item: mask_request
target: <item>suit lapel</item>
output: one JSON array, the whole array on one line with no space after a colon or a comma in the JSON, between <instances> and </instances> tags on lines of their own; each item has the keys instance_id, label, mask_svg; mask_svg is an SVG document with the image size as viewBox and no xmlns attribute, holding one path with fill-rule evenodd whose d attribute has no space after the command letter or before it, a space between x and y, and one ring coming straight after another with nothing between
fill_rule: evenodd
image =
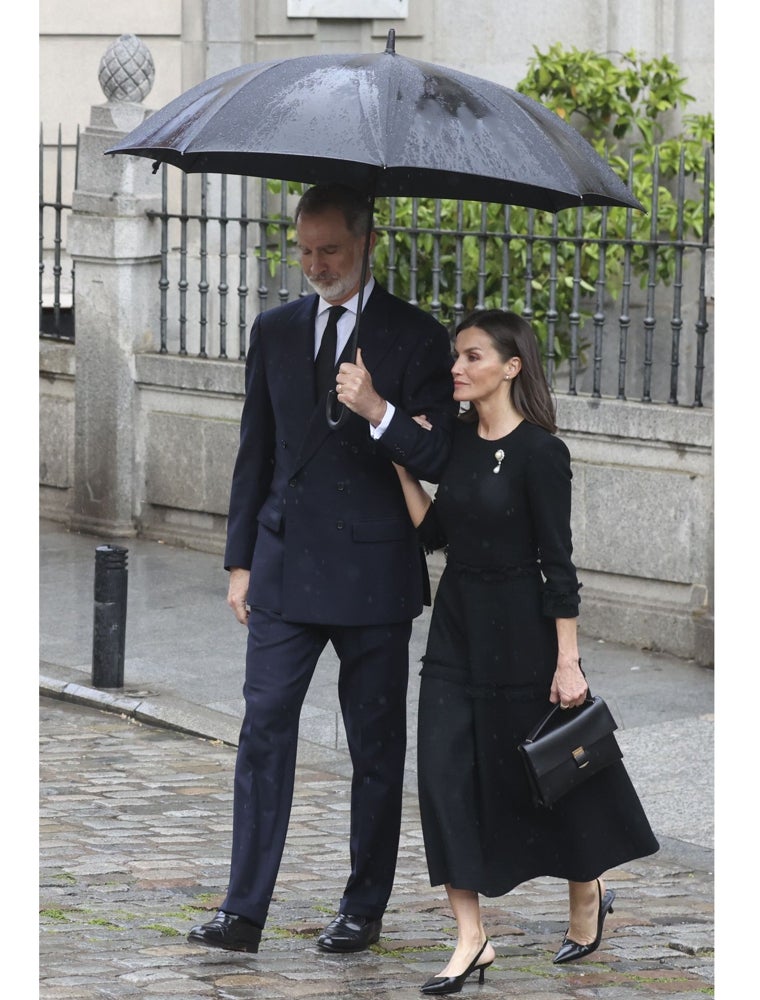
<instances>
[{"instance_id":1,"label":"suit lapel","mask_svg":"<svg viewBox=\"0 0 760 1000\"><path fill-rule=\"evenodd\" d=\"M316 317L318 298L315 294L306 315L300 314L301 329L298 336L304 337L302 355L308 359L298 380L298 385L302 387L299 400L293 400L293 405L297 407L299 426L306 426L306 431L296 456L292 472L296 473L321 444L327 435L331 432L326 420L326 395L315 400L314 344L314 328Z\"/></svg>"},{"instance_id":2,"label":"suit lapel","mask_svg":"<svg viewBox=\"0 0 760 1000\"><path fill-rule=\"evenodd\" d=\"M362 351L362 355L365 365L370 372L374 373L380 365L396 339L389 326L388 307L391 297L387 291L376 283L372 293L363 311L359 334L358 345ZM341 361L346 360L342 355Z\"/></svg>"},{"instance_id":3,"label":"suit lapel","mask_svg":"<svg viewBox=\"0 0 760 1000\"><path fill-rule=\"evenodd\" d=\"M389 294L376 283L362 313L358 342L364 362L370 372L375 371L380 365L393 344L396 338L389 329L388 318L388 306ZM317 402L311 413L307 432L293 468L294 472L304 465L321 445L329 434L333 433L327 424L326 405L326 396L322 396ZM347 344L340 356L339 363L348 360L349 345ZM311 326L313 330L313 312ZM349 419L356 418L352 414Z\"/></svg>"},{"instance_id":4,"label":"suit lapel","mask_svg":"<svg viewBox=\"0 0 760 1000\"><path fill-rule=\"evenodd\" d=\"M286 328L277 334L278 343L274 346L279 354L273 370L287 381L287 413L284 417L285 423L289 428L303 427L309 422L314 405L314 383L313 334L317 303L317 295L304 298L295 312L286 321Z\"/></svg>"}]
</instances>

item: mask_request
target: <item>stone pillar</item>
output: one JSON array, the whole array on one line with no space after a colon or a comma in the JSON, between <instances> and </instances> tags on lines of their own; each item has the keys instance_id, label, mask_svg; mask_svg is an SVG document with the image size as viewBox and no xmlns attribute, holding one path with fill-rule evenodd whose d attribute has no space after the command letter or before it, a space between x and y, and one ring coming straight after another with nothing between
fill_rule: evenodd
<instances>
[{"instance_id":1,"label":"stone pillar","mask_svg":"<svg viewBox=\"0 0 760 1000\"><path fill-rule=\"evenodd\" d=\"M72 528L93 533L123 536L134 535L139 499L135 473L137 415L134 353L155 348L159 326L160 224L147 218L146 210L160 210L160 175L153 175L150 159L103 154L151 113L141 102L153 86L154 70L149 51L134 35L123 35L105 52L98 75L108 102L92 107L90 124L80 136L78 175L68 232L68 248L76 267L76 325L75 478Z\"/></svg>"}]
</instances>

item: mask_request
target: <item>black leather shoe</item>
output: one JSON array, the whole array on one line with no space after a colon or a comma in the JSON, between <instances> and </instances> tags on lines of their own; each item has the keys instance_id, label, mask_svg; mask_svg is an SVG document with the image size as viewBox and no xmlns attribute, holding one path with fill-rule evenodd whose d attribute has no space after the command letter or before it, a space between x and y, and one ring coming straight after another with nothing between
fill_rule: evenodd
<instances>
[{"instance_id":1,"label":"black leather shoe","mask_svg":"<svg viewBox=\"0 0 760 1000\"><path fill-rule=\"evenodd\" d=\"M188 942L214 948L253 953L258 952L262 929L245 917L219 910L214 918L210 922L192 927L187 937Z\"/></svg>"},{"instance_id":2,"label":"black leather shoe","mask_svg":"<svg viewBox=\"0 0 760 1000\"><path fill-rule=\"evenodd\" d=\"M566 936L553 959L553 964L561 964L582 958L594 952L598 947L601 941L604 921L607 914L613 912L612 904L615 898L614 890L606 890L602 898L601 885L597 879L597 884L599 896L599 906L596 938L589 944L578 944Z\"/></svg>"},{"instance_id":3,"label":"black leather shoe","mask_svg":"<svg viewBox=\"0 0 760 1000\"><path fill-rule=\"evenodd\" d=\"M493 960L483 962L479 961L488 943L487 938L480 950L465 970L459 976L435 976L425 982L420 988L422 993L428 995L447 995L460 992L465 981L473 972L479 972L479 984L483 985L485 978L485 970L491 965Z\"/></svg>"},{"instance_id":4,"label":"black leather shoe","mask_svg":"<svg viewBox=\"0 0 760 1000\"><path fill-rule=\"evenodd\" d=\"M324 930L317 939L318 946L323 950L330 952L354 952L364 950L379 940L382 924L381 918L374 920L363 916L346 914L339 914Z\"/></svg>"}]
</instances>

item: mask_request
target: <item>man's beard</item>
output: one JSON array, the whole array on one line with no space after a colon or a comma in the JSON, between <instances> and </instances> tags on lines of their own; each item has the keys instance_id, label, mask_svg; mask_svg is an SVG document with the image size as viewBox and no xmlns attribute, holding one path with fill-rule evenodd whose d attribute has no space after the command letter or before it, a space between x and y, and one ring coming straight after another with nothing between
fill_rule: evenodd
<instances>
[{"instance_id":1,"label":"man's beard","mask_svg":"<svg viewBox=\"0 0 760 1000\"><path fill-rule=\"evenodd\" d=\"M327 301L332 301L343 299L358 283L360 279L360 272L358 269L355 273L342 277L329 277L323 280L307 277L306 279L309 284L321 297Z\"/></svg>"}]
</instances>

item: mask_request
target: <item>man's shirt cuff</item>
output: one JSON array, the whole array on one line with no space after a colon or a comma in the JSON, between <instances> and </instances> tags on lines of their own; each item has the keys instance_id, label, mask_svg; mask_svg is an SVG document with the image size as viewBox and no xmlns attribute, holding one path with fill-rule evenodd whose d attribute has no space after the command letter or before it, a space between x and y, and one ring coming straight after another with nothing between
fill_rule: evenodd
<instances>
[{"instance_id":1,"label":"man's shirt cuff","mask_svg":"<svg viewBox=\"0 0 760 1000\"><path fill-rule=\"evenodd\" d=\"M373 439L380 439L389 425L395 413L395 407L390 402L386 401L386 411L380 424L375 427L370 423L370 434Z\"/></svg>"}]
</instances>

